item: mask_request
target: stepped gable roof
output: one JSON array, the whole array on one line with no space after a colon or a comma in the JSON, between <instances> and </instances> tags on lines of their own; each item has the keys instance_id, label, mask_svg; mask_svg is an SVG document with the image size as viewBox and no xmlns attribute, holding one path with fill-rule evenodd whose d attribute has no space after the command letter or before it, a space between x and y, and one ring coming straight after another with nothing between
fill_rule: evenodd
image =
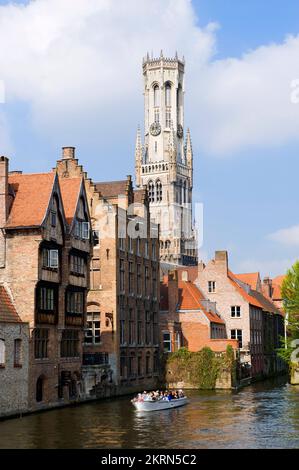
<instances>
[{"instance_id":1,"label":"stepped gable roof","mask_svg":"<svg viewBox=\"0 0 299 470\"><path fill-rule=\"evenodd\" d=\"M16 310L8 293L4 286L0 285L0 324L1 322L8 323L20 323L22 322L19 316L16 311Z\"/></svg>"},{"instance_id":2,"label":"stepped gable roof","mask_svg":"<svg viewBox=\"0 0 299 470\"><path fill-rule=\"evenodd\" d=\"M254 272L256 273L250 273L234 274L234 277L247 284L253 289L256 290L259 278L259 272Z\"/></svg>"},{"instance_id":3,"label":"stepped gable roof","mask_svg":"<svg viewBox=\"0 0 299 470\"><path fill-rule=\"evenodd\" d=\"M62 198L65 215L67 221L70 226L76 213L76 212L80 191L82 183L82 177L76 177L74 178L59 178L59 183L61 191Z\"/></svg>"},{"instance_id":4,"label":"stepped gable roof","mask_svg":"<svg viewBox=\"0 0 299 470\"><path fill-rule=\"evenodd\" d=\"M121 181L101 182L95 183L95 186L96 190L100 192L104 198L110 198L117 197L120 195L124 195L128 192L127 191L128 180L119 180Z\"/></svg>"},{"instance_id":5,"label":"stepped gable roof","mask_svg":"<svg viewBox=\"0 0 299 470\"><path fill-rule=\"evenodd\" d=\"M8 218L5 228L14 228L37 227L41 226L46 216L47 211L56 175L56 173L52 172L51 173L29 174L15 174L9 175L8 180L10 190L13 190L14 197Z\"/></svg>"}]
</instances>

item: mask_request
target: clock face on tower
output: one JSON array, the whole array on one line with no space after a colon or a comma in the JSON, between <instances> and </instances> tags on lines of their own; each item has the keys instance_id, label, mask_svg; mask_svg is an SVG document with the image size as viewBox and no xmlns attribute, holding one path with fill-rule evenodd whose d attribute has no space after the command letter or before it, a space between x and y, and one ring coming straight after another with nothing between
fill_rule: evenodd
<instances>
[{"instance_id":1,"label":"clock face on tower","mask_svg":"<svg viewBox=\"0 0 299 470\"><path fill-rule=\"evenodd\" d=\"M150 131L151 135L156 136L158 136L161 132L161 125L157 122L153 122L155 123L152 123L150 127Z\"/></svg>"},{"instance_id":2,"label":"clock face on tower","mask_svg":"<svg viewBox=\"0 0 299 470\"><path fill-rule=\"evenodd\" d=\"M177 136L180 138L184 137L183 136L183 128L181 124L178 124L177 129Z\"/></svg>"}]
</instances>

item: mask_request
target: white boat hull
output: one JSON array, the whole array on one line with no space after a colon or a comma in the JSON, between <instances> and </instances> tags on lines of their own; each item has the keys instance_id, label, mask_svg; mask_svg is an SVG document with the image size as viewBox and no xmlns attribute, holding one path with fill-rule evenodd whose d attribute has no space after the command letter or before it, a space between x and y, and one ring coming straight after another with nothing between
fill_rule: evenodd
<instances>
[{"instance_id":1,"label":"white boat hull","mask_svg":"<svg viewBox=\"0 0 299 470\"><path fill-rule=\"evenodd\" d=\"M137 411L156 411L175 408L178 407L185 405L188 403L187 397L182 398L174 399L173 399L169 401L167 400L151 401L137 401L133 402L133 404Z\"/></svg>"}]
</instances>

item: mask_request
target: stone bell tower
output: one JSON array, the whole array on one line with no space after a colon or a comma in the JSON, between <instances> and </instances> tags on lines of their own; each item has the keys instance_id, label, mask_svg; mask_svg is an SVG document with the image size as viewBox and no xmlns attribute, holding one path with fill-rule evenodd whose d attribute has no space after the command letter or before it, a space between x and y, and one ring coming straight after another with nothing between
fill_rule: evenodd
<instances>
[{"instance_id":1,"label":"stone bell tower","mask_svg":"<svg viewBox=\"0 0 299 470\"><path fill-rule=\"evenodd\" d=\"M161 262L183 265L193 265L197 263L197 251L195 234L192 223L193 153L189 129L184 137L184 59L180 60L176 54L175 58L165 58L161 50L160 58L150 58L148 54L143 61L144 91L144 143L142 142L141 131L137 131L135 154L135 161L136 183L137 187L147 186L149 197L151 218L160 225L160 256Z\"/></svg>"}]
</instances>

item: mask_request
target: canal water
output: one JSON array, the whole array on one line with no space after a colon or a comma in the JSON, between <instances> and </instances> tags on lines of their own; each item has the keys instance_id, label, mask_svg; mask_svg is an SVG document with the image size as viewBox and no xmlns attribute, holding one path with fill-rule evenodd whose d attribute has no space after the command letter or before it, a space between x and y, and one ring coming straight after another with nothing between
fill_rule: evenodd
<instances>
[{"instance_id":1,"label":"canal water","mask_svg":"<svg viewBox=\"0 0 299 470\"><path fill-rule=\"evenodd\" d=\"M299 448L299 387L288 385L281 379L256 384L236 392L226 391L187 391L191 402L185 407L166 411L140 414L132 408L129 397L105 400L28 416L18 419L13 419L0 422L0 448L133 448L185 448L189 449L218 448Z\"/></svg>"}]
</instances>

